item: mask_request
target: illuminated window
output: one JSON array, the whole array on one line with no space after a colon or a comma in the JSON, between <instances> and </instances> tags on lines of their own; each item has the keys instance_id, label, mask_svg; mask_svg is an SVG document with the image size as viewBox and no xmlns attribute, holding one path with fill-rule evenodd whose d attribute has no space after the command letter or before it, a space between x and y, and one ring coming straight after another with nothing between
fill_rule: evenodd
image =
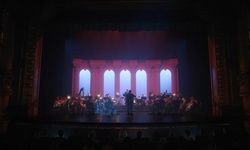
<instances>
[{"instance_id":1,"label":"illuminated window","mask_svg":"<svg viewBox=\"0 0 250 150\"><path fill-rule=\"evenodd\" d=\"M130 71L126 70L122 70L120 74L120 93L123 94L127 89L130 90L131 88L131 75Z\"/></svg>"},{"instance_id":2,"label":"illuminated window","mask_svg":"<svg viewBox=\"0 0 250 150\"><path fill-rule=\"evenodd\" d=\"M138 97L143 95L141 94L147 95L147 75L145 71L143 70L138 70L136 73L136 96Z\"/></svg>"},{"instance_id":3,"label":"illuminated window","mask_svg":"<svg viewBox=\"0 0 250 150\"><path fill-rule=\"evenodd\" d=\"M79 89L82 89L80 88L84 87L84 95L86 95L90 93L91 85L90 86L91 82L91 74L89 70L85 69L83 70L81 70L80 73L80 77L79 81L80 79L79 83L80 81L79 85Z\"/></svg>"},{"instance_id":4,"label":"illuminated window","mask_svg":"<svg viewBox=\"0 0 250 150\"><path fill-rule=\"evenodd\" d=\"M170 70L166 69L168 70L162 70L160 73L160 92L162 93L166 92L166 89L168 93L172 93L171 74Z\"/></svg>"},{"instance_id":5,"label":"illuminated window","mask_svg":"<svg viewBox=\"0 0 250 150\"><path fill-rule=\"evenodd\" d=\"M109 96L114 97L115 97L115 74L113 70L106 70L104 73L104 96L107 94L109 94Z\"/></svg>"}]
</instances>

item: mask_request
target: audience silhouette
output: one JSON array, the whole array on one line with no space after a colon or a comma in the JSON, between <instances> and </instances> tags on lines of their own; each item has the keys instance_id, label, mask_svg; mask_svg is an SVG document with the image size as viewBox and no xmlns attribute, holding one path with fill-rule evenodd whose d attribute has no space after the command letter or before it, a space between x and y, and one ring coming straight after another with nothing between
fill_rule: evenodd
<instances>
[{"instance_id":1,"label":"audience silhouette","mask_svg":"<svg viewBox=\"0 0 250 150\"><path fill-rule=\"evenodd\" d=\"M215 150L216 149L227 149L231 148L236 149L249 149L249 137L243 130L239 129L239 126L229 125L216 125L218 126L194 127L162 128L156 129L146 129L140 128L136 130L133 128L127 127L123 127L117 130L117 128L109 129L105 129L94 128L90 129L84 128L71 128L71 134L68 134L68 129L65 135L65 129L56 129L56 137L48 133L54 133L43 127L32 130L31 128L19 130L16 128L15 132L11 132L8 136L1 135L0 146L1 150L16 149L24 149L41 150L45 149L54 150L66 150L70 149L79 150L125 150L150 149L148 150L163 149L190 149L194 150L209 149Z\"/></svg>"}]
</instances>

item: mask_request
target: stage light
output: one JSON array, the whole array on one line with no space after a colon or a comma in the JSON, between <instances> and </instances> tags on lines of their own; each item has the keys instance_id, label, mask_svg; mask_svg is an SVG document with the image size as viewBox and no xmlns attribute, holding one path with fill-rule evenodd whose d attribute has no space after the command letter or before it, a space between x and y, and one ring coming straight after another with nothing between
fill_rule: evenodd
<instances>
[{"instance_id":1,"label":"stage light","mask_svg":"<svg viewBox=\"0 0 250 150\"><path fill-rule=\"evenodd\" d=\"M70 98L71 100L71 96L67 96L68 101Z\"/></svg>"}]
</instances>

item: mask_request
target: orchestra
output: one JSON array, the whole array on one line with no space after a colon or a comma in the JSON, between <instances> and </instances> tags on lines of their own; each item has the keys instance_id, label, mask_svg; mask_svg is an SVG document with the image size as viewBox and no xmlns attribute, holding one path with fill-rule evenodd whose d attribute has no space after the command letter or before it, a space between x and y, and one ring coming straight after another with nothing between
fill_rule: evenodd
<instances>
[{"instance_id":1,"label":"orchestra","mask_svg":"<svg viewBox=\"0 0 250 150\"><path fill-rule=\"evenodd\" d=\"M124 95L127 93L125 92L122 97L118 92L114 98L107 93L103 98L101 95L97 95L93 98L91 94L83 95L84 91L82 87L76 97L64 98L57 97L53 104L53 108L63 112L77 114L82 114L89 113L87 114L102 113L106 112L112 114L113 114L115 110L115 106L126 106ZM200 110L200 103L196 97L192 96L189 98L184 97L180 94L174 94L165 92L157 95L152 91L150 91L147 97L143 94L139 96L134 99L134 105L142 107L149 107L153 113L170 114L180 114L191 113Z\"/></svg>"}]
</instances>

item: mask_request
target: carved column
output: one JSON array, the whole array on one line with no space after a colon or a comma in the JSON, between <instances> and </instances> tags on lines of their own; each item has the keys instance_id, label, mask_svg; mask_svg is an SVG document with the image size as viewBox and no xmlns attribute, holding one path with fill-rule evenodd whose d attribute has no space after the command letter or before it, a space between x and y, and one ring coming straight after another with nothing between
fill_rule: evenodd
<instances>
[{"instance_id":1,"label":"carved column","mask_svg":"<svg viewBox=\"0 0 250 150\"><path fill-rule=\"evenodd\" d=\"M147 89L148 93L147 94L152 91L153 91L152 84L152 67L148 66L147 67L147 76L148 74L147 81ZM148 94L148 96L149 96L149 95Z\"/></svg>"},{"instance_id":2,"label":"carved column","mask_svg":"<svg viewBox=\"0 0 250 150\"><path fill-rule=\"evenodd\" d=\"M217 12L215 13L212 21L212 25L210 26L208 38L210 66L211 79L212 103L213 107L212 108L212 112L214 116L222 116L227 115L223 108L231 107L232 105L231 92L230 88L231 84L230 81L230 77L228 63L228 52L226 48L226 40L227 40L224 34L223 24L224 25L226 21L225 19L224 21L223 14L218 10L213 13Z\"/></svg>"},{"instance_id":3,"label":"carved column","mask_svg":"<svg viewBox=\"0 0 250 150\"><path fill-rule=\"evenodd\" d=\"M103 60L90 60L90 65L92 68L93 75L92 76L91 81L91 85L92 85L94 86L90 89L92 89L91 91L93 92L92 95L101 94L103 97L103 93L104 79L104 73L103 75L104 71L103 69L105 66L105 61Z\"/></svg>"},{"instance_id":4,"label":"carved column","mask_svg":"<svg viewBox=\"0 0 250 150\"><path fill-rule=\"evenodd\" d=\"M0 115L3 116L7 115L7 110L9 102L9 96L11 96L13 92L12 89L12 75L11 71L6 71L2 73L1 72L0 83L1 81L0 86L0 91L1 95L0 100Z\"/></svg>"},{"instance_id":5,"label":"carved column","mask_svg":"<svg viewBox=\"0 0 250 150\"><path fill-rule=\"evenodd\" d=\"M242 97L242 101L244 112L247 118L250 119L250 72L247 70L240 70L242 71L239 78L241 80L239 81L240 87L240 96Z\"/></svg>"},{"instance_id":6,"label":"carved column","mask_svg":"<svg viewBox=\"0 0 250 150\"><path fill-rule=\"evenodd\" d=\"M72 87L71 94L72 96L76 95L76 90L75 92L76 86L75 88L76 82L75 84L76 80L76 76L75 78L76 71L76 67L74 66L73 65L72 72Z\"/></svg>"},{"instance_id":7,"label":"carved column","mask_svg":"<svg viewBox=\"0 0 250 150\"><path fill-rule=\"evenodd\" d=\"M98 94L102 94L100 93L99 92L99 87L98 89L99 80L98 82L99 76L99 68L96 66L91 66L91 92L92 96L94 96Z\"/></svg>"},{"instance_id":8,"label":"carved column","mask_svg":"<svg viewBox=\"0 0 250 150\"><path fill-rule=\"evenodd\" d=\"M42 54L42 49L43 41L43 37L41 37L37 39L36 44L35 57L34 62L35 60L34 66L34 70L33 91L32 97L31 108L29 114L31 116L37 116L38 114L38 105L39 99L40 83L41 66Z\"/></svg>"},{"instance_id":9,"label":"carved column","mask_svg":"<svg viewBox=\"0 0 250 150\"><path fill-rule=\"evenodd\" d=\"M242 72L241 76L240 74L241 79L240 86L240 95L242 99L242 102L244 114L244 118L243 122L244 122L245 129L250 137L250 74L249 70L245 72Z\"/></svg>"},{"instance_id":10,"label":"carved column","mask_svg":"<svg viewBox=\"0 0 250 150\"><path fill-rule=\"evenodd\" d=\"M76 64L73 68L72 73L73 74L72 77L73 77L72 82L72 96L77 96L80 89L79 88L79 84L80 78L79 74L80 76L81 66L77 65Z\"/></svg>"},{"instance_id":11,"label":"carved column","mask_svg":"<svg viewBox=\"0 0 250 150\"><path fill-rule=\"evenodd\" d=\"M172 69L170 69L171 71L171 81L172 89L172 93L176 93L177 95L178 90L178 86L177 88L178 82L178 70L176 65L172 65L170 68Z\"/></svg>"},{"instance_id":12,"label":"carved column","mask_svg":"<svg viewBox=\"0 0 250 150\"><path fill-rule=\"evenodd\" d=\"M102 97L103 96L105 95L104 90L104 73L106 70L102 67L98 66L99 70L98 79L99 83L98 81L98 90L99 88L98 93L100 93Z\"/></svg>"},{"instance_id":13,"label":"carved column","mask_svg":"<svg viewBox=\"0 0 250 150\"><path fill-rule=\"evenodd\" d=\"M148 80L148 92L149 92L153 91L155 94L159 94L160 92L160 68L162 64L161 60L149 60L145 62L145 65L148 69L149 73Z\"/></svg>"},{"instance_id":14,"label":"carved column","mask_svg":"<svg viewBox=\"0 0 250 150\"><path fill-rule=\"evenodd\" d=\"M113 65L115 69L115 96L117 92L118 93L121 94L122 91L120 91L120 75L121 69L120 71L121 64L122 64L120 60L114 60L113 63Z\"/></svg>"},{"instance_id":15,"label":"carved column","mask_svg":"<svg viewBox=\"0 0 250 150\"><path fill-rule=\"evenodd\" d=\"M239 45L239 66L240 70L239 79L239 87L240 85L239 93L241 97L244 113L244 122L245 128L247 131L249 136L250 134L250 58L250 37L249 39L250 34L249 30L250 26L250 20L248 19L250 16L250 10L245 10L243 15L242 13L240 17L238 17L238 27L239 33L238 31Z\"/></svg>"},{"instance_id":16,"label":"carved column","mask_svg":"<svg viewBox=\"0 0 250 150\"><path fill-rule=\"evenodd\" d=\"M131 88L132 92L136 95L136 92L135 94L136 90L136 67L138 66L138 62L136 61L129 61L129 65L131 69Z\"/></svg>"},{"instance_id":17,"label":"carved column","mask_svg":"<svg viewBox=\"0 0 250 150\"><path fill-rule=\"evenodd\" d=\"M120 87L120 74L121 70L119 68L115 68L115 95L117 93L121 94Z\"/></svg>"},{"instance_id":18,"label":"carved column","mask_svg":"<svg viewBox=\"0 0 250 150\"><path fill-rule=\"evenodd\" d=\"M158 65L154 65L152 69L153 83L152 83L154 91L155 94L159 94L160 92L160 81L159 66Z\"/></svg>"},{"instance_id":19,"label":"carved column","mask_svg":"<svg viewBox=\"0 0 250 150\"><path fill-rule=\"evenodd\" d=\"M11 21L12 14L7 10L1 9L0 24L0 117L3 116L7 115L7 109L9 105L10 97L13 93L13 75L12 68L13 58L13 54L14 46L13 48L14 42L14 27L15 23Z\"/></svg>"}]
</instances>

